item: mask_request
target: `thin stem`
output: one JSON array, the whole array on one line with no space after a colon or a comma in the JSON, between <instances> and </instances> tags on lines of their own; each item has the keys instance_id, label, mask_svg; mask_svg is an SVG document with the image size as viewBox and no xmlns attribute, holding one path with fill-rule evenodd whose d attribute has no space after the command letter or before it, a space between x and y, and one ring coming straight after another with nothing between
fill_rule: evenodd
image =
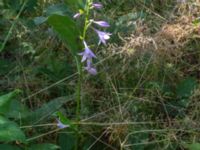
<instances>
[{"instance_id":1,"label":"thin stem","mask_svg":"<svg viewBox=\"0 0 200 150\"><path fill-rule=\"evenodd\" d=\"M5 39L0 48L0 52L2 52L5 47L6 44L10 37L15 26L17 22L17 20L18 20L26 5L27 1L28 0L25 0L22 6L21 7L21 8L17 15L10 28L7 35L6 35Z\"/></svg>"},{"instance_id":2,"label":"thin stem","mask_svg":"<svg viewBox=\"0 0 200 150\"><path fill-rule=\"evenodd\" d=\"M81 98L81 89L82 75L82 69L81 68L82 66L77 56L75 56L76 63L78 72L78 80L76 92L76 102L77 104L76 109L76 113L77 121L81 120L80 119L80 112Z\"/></svg>"},{"instance_id":3,"label":"thin stem","mask_svg":"<svg viewBox=\"0 0 200 150\"><path fill-rule=\"evenodd\" d=\"M78 72L78 80L76 92L76 105L77 103L76 110L76 119L78 123L80 119L80 114L81 110L80 112L81 100L81 88L82 84L81 86L82 80L82 70L81 68L82 66L77 56L75 56L76 63ZM75 150L78 150L78 146L80 137L79 135L79 131L78 128L79 130L79 125L76 125L76 134L77 138L76 139Z\"/></svg>"}]
</instances>

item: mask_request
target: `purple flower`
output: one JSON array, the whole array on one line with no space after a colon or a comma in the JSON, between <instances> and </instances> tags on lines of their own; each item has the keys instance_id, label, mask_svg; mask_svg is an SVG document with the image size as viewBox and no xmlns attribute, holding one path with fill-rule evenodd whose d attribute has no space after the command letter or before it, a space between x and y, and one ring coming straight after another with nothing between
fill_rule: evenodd
<instances>
[{"instance_id":1,"label":"purple flower","mask_svg":"<svg viewBox=\"0 0 200 150\"><path fill-rule=\"evenodd\" d=\"M92 6L97 9L100 9L104 6L100 3L93 3Z\"/></svg>"},{"instance_id":2,"label":"purple flower","mask_svg":"<svg viewBox=\"0 0 200 150\"><path fill-rule=\"evenodd\" d=\"M177 0L178 3L186 3L187 0Z\"/></svg>"},{"instance_id":3,"label":"purple flower","mask_svg":"<svg viewBox=\"0 0 200 150\"><path fill-rule=\"evenodd\" d=\"M75 19L79 18L81 15L81 13L77 13L72 17Z\"/></svg>"},{"instance_id":4,"label":"purple flower","mask_svg":"<svg viewBox=\"0 0 200 150\"><path fill-rule=\"evenodd\" d=\"M99 39L99 44L104 43L102 44L106 45L106 40L110 39L110 37L111 33L109 33L97 30L98 29L93 29L97 32Z\"/></svg>"},{"instance_id":5,"label":"purple flower","mask_svg":"<svg viewBox=\"0 0 200 150\"><path fill-rule=\"evenodd\" d=\"M90 50L85 41L83 41L85 48L84 52L79 53L80 56L81 54L82 58L81 62L83 62L88 59L96 58L96 55Z\"/></svg>"},{"instance_id":6,"label":"purple flower","mask_svg":"<svg viewBox=\"0 0 200 150\"><path fill-rule=\"evenodd\" d=\"M95 69L92 65L91 59L88 59L87 62L87 66L85 68L88 72L89 73L92 75L96 75L97 73L96 67Z\"/></svg>"},{"instance_id":7,"label":"purple flower","mask_svg":"<svg viewBox=\"0 0 200 150\"><path fill-rule=\"evenodd\" d=\"M105 21L91 21L94 23L102 27L110 27L109 23L108 23Z\"/></svg>"},{"instance_id":8,"label":"purple flower","mask_svg":"<svg viewBox=\"0 0 200 150\"><path fill-rule=\"evenodd\" d=\"M57 120L57 127L61 129L69 127L69 125L66 125L62 123L58 118Z\"/></svg>"},{"instance_id":9,"label":"purple flower","mask_svg":"<svg viewBox=\"0 0 200 150\"><path fill-rule=\"evenodd\" d=\"M92 67L85 67L85 68L88 72L89 73L92 75L96 75L97 73L97 72L96 68Z\"/></svg>"}]
</instances>

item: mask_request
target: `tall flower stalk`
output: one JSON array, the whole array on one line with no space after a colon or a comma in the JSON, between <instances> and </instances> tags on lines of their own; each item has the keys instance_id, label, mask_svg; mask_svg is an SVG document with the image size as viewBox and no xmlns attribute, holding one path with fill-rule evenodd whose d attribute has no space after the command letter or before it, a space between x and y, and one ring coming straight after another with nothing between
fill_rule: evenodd
<instances>
[{"instance_id":1,"label":"tall flower stalk","mask_svg":"<svg viewBox=\"0 0 200 150\"><path fill-rule=\"evenodd\" d=\"M104 43L102 44L106 45L106 41L109 39L111 34L103 31L98 30L95 28L90 26L95 25L98 27L104 28L108 28L110 26L106 21L100 20L95 20L89 17L91 16L90 14L91 10L96 9L100 9L104 6L100 3L93 3L93 0L86 0L86 2L84 10L81 10L80 8L79 12L74 14L73 17L73 18L77 20L82 17L84 17L84 20L82 34L80 37L84 47L84 51L80 52L75 56L76 64L78 72L78 82L76 90L76 104L77 102L76 111L76 121L79 122L81 117L81 110L82 98L81 94L82 90L82 85L83 71L87 71L90 75L95 75L97 74L97 70L94 66L93 63L93 59L95 59L97 58L95 54L90 48L90 47L87 43L86 38L87 32L90 27L94 31L96 35L99 39L99 44ZM76 127L77 135L76 148L74 149L78 150L79 138L79 134L80 136L79 132L78 134L79 128L78 124ZM61 128L67 127L64 125L60 123L62 122L58 122L58 127L63 127ZM81 56L82 58L79 57Z\"/></svg>"},{"instance_id":2,"label":"tall flower stalk","mask_svg":"<svg viewBox=\"0 0 200 150\"><path fill-rule=\"evenodd\" d=\"M81 91L82 83L82 73L83 75L82 66L82 62L89 58L90 56L90 58L94 57L94 54L92 52L87 46L86 41L85 43L86 34L88 27L90 7L91 0L87 0L86 2L85 9L85 19L83 31L82 36L82 40L84 44L85 48L85 53L82 53L78 54L83 56L82 61L76 57L77 68L79 77L78 82L76 93L77 97L76 95L76 101L77 105L76 108L76 112L77 122L81 121L80 120L81 104L82 99L81 98L81 93L82 89ZM78 124L76 128L77 133L77 137L76 142L75 149L78 150L79 139L79 135L78 130L79 132L79 128ZM80 15L75 15L77 18L77 16L80 17Z\"/></svg>"},{"instance_id":3,"label":"tall flower stalk","mask_svg":"<svg viewBox=\"0 0 200 150\"><path fill-rule=\"evenodd\" d=\"M83 75L82 66L82 61L83 63L86 59L96 57L93 52L89 49L85 41L86 35L87 30L89 26L89 20L90 6L92 2L92 0L88 0L86 1L85 10L83 12L85 15L85 19L84 23L83 32L81 38L81 39L83 42L85 49L85 51L81 53L78 54L83 56L83 57L81 61L80 60L77 56L76 59L77 66L79 77L77 88L77 92L76 96L77 95L76 99L77 101L76 100L77 105L76 110L77 121L81 120L80 119L81 103L81 95L82 79L82 73Z\"/></svg>"},{"instance_id":4,"label":"tall flower stalk","mask_svg":"<svg viewBox=\"0 0 200 150\"><path fill-rule=\"evenodd\" d=\"M93 24L103 28L107 28L110 26L107 22L102 20L98 21L94 21L96 20L90 18L90 11L93 9L100 9L103 7L101 3L93 3L93 0L87 0L86 3L85 7L83 11L80 11L73 16L74 19L77 19L83 15L84 17L85 15L84 21L83 34L82 32L81 39L84 46L84 51L77 54L81 56L82 56L81 60L76 57L76 58L77 67L79 75L79 80L77 88L77 107L76 109L77 121L79 121L81 108L80 109L81 103L81 90L82 76L83 71L82 67L84 63L85 65L84 70L88 72L88 73L92 75L96 75L97 73L97 71L92 62L96 57L96 56L92 50L89 47L86 41L86 34L89 27ZM92 29L96 32L97 36L99 39L99 44L104 43L102 44L106 45L106 41L109 39L111 34L103 31L97 30L97 29L92 27Z\"/></svg>"}]
</instances>

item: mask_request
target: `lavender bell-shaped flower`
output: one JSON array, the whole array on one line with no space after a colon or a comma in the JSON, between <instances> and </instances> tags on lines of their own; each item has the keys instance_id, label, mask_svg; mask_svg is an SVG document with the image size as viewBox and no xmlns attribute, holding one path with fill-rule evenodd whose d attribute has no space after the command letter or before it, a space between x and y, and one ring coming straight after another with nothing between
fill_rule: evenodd
<instances>
[{"instance_id":1,"label":"lavender bell-shaped flower","mask_svg":"<svg viewBox=\"0 0 200 150\"><path fill-rule=\"evenodd\" d=\"M97 9L100 9L104 6L100 3L93 3L92 6Z\"/></svg>"},{"instance_id":2,"label":"lavender bell-shaped flower","mask_svg":"<svg viewBox=\"0 0 200 150\"><path fill-rule=\"evenodd\" d=\"M88 59L96 58L96 55L91 51L93 50L90 50L85 41L83 41L85 48L84 52L79 53L80 56L81 54L82 58L81 62L83 62Z\"/></svg>"},{"instance_id":3,"label":"lavender bell-shaped flower","mask_svg":"<svg viewBox=\"0 0 200 150\"><path fill-rule=\"evenodd\" d=\"M102 27L110 27L109 23L108 23L105 21L91 21L94 23Z\"/></svg>"},{"instance_id":4,"label":"lavender bell-shaped flower","mask_svg":"<svg viewBox=\"0 0 200 150\"><path fill-rule=\"evenodd\" d=\"M98 35L99 39L99 44L104 43L102 44L106 45L106 40L110 39L110 35L111 35L113 34L109 33L97 30L98 29L94 29Z\"/></svg>"},{"instance_id":5,"label":"lavender bell-shaped flower","mask_svg":"<svg viewBox=\"0 0 200 150\"><path fill-rule=\"evenodd\" d=\"M57 127L61 129L69 127L69 125L66 125L62 123L58 118L57 120Z\"/></svg>"},{"instance_id":6,"label":"lavender bell-shaped flower","mask_svg":"<svg viewBox=\"0 0 200 150\"><path fill-rule=\"evenodd\" d=\"M72 17L75 19L79 18L81 15L81 13L77 13Z\"/></svg>"},{"instance_id":7,"label":"lavender bell-shaped flower","mask_svg":"<svg viewBox=\"0 0 200 150\"><path fill-rule=\"evenodd\" d=\"M95 69L92 65L92 61L93 60L89 59L87 61L87 66L85 68L88 72L89 73L92 75L96 75L97 73L96 67Z\"/></svg>"}]
</instances>

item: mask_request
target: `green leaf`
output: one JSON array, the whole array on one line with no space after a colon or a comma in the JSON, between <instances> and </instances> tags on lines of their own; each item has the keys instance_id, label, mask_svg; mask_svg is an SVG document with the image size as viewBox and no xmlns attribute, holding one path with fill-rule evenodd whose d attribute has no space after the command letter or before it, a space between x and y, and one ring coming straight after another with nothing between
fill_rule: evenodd
<instances>
[{"instance_id":1,"label":"green leaf","mask_svg":"<svg viewBox=\"0 0 200 150\"><path fill-rule=\"evenodd\" d=\"M72 133L60 133L59 136L59 141L58 141L61 148L61 150L74 150L75 148L76 140L76 136Z\"/></svg>"},{"instance_id":2,"label":"green leaf","mask_svg":"<svg viewBox=\"0 0 200 150\"><path fill-rule=\"evenodd\" d=\"M200 143L194 143L190 144L184 144L187 149L190 150L200 150Z\"/></svg>"},{"instance_id":3,"label":"green leaf","mask_svg":"<svg viewBox=\"0 0 200 150\"><path fill-rule=\"evenodd\" d=\"M193 22L193 24L197 26L200 22L200 17L196 18Z\"/></svg>"},{"instance_id":4,"label":"green leaf","mask_svg":"<svg viewBox=\"0 0 200 150\"><path fill-rule=\"evenodd\" d=\"M69 12L67 5L66 5L62 3L58 4L57 4L49 6L45 11L46 16L49 16L55 14L60 15L64 15L68 12Z\"/></svg>"},{"instance_id":5,"label":"green leaf","mask_svg":"<svg viewBox=\"0 0 200 150\"><path fill-rule=\"evenodd\" d=\"M34 19L34 23L37 25L39 25L47 21L49 16L53 15L54 14L60 15L63 16L66 14L70 14L70 15L72 14L68 8L67 5L63 4L64 3L60 3L58 4L52 5L47 8L44 12L44 16L35 17Z\"/></svg>"},{"instance_id":6,"label":"green leaf","mask_svg":"<svg viewBox=\"0 0 200 150\"><path fill-rule=\"evenodd\" d=\"M7 112L5 116L8 118L20 119L24 116L26 116L29 112L28 107L27 109L26 105L22 104L21 102L17 100L12 100L14 101L11 101L10 105L10 109L8 113Z\"/></svg>"},{"instance_id":7,"label":"green leaf","mask_svg":"<svg viewBox=\"0 0 200 150\"><path fill-rule=\"evenodd\" d=\"M19 147L11 145L5 144L0 144L0 150L21 150Z\"/></svg>"},{"instance_id":8,"label":"green leaf","mask_svg":"<svg viewBox=\"0 0 200 150\"><path fill-rule=\"evenodd\" d=\"M189 77L189 78L186 79L179 83L176 90L177 96L181 98L186 97L192 96L191 95L192 93L195 88L196 88L197 84L197 80L194 78Z\"/></svg>"},{"instance_id":9,"label":"green leaf","mask_svg":"<svg viewBox=\"0 0 200 150\"><path fill-rule=\"evenodd\" d=\"M78 30L76 25L74 21L69 17L67 16L53 15L48 18L48 22L58 34L61 38L61 39L65 41L66 45L67 48L75 55L80 48L79 47L79 30Z\"/></svg>"},{"instance_id":10,"label":"green leaf","mask_svg":"<svg viewBox=\"0 0 200 150\"><path fill-rule=\"evenodd\" d=\"M34 23L37 25L39 25L45 22L47 22L45 21L49 18L42 16L34 18Z\"/></svg>"},{"instance_id":11,"label":"green leaf","mask_svg":"<svg viewBox=\"0 0 200 150\"><path fill-rule=\"evenodd\" d=\"M14 91L2 96L0 96L0 114L4 114L9 112L11 100L14 100L12 99L20 93L20 90L16 90Z\"/></svg>"},{"instance_id":12,"label":"green leaf","mask_svg":"<svg viewBox=\"0 0 200 150\"><path fill-rule=\"evenodd\" d=\"M8 120L5 118L1 116L0 117L0 142L10 142L18 140L18 141L25 142L25 136L24 134L16 123Z\"/></svg>"},{"instance_id":13,"label":"green leaf","mask_svg":"<svg viewBox=\"0 0 200 150\"><path fill-rule=\"evenodd\" d=\"M31 145L30 149L29 147L28 150L56 150L60 148L59 146L52 144L46 143L44 144L39 144Z\"/></svg>"},{"instance_id":14,"label":"green leaf","mask_svg":"<svg viewBox=\"0 0 200 150\"><path fill-rule=\"evenodd\" d=\"M37 109L33 112L31 112L23 118L21 118L22 122L24 121L26 123L35 124L45 120L54 113L64 104L67 102L71 101L72 100L74 96L69 96L71 97L60 97L53 100L52 100L46 104L45 104L39 108Z\"/></svg>"}]
</instances>

